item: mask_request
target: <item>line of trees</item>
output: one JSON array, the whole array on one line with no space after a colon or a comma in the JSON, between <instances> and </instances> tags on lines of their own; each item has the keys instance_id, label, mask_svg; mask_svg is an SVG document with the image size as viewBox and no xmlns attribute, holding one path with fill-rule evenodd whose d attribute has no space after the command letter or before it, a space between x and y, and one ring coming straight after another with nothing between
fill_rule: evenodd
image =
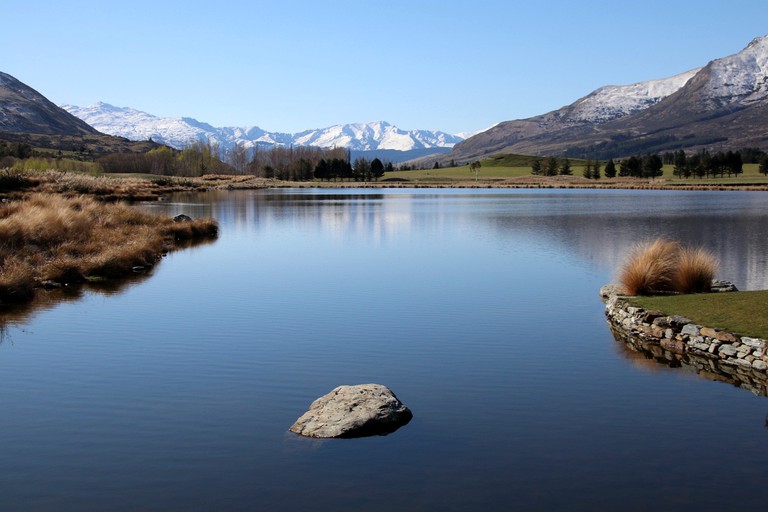
<instances>
[{"instance_id":1,"label":"line of trees","mask_svg":"<svg viewBox=\"0 0 768 512\"><path fill-rule=\"evenodd\" d=\"M706 149L690 156L681 150L660 155L656 154L635 155L618 161L618 165L612 158L605 163L604 174L605 178L622 177L655 178L663 175L664 163L673 165L673 175L679 178L710 178L738 176L743 173L743 165L745 161L759 163L759 171L768 177L768 155L755 147L740 151L720 151L711 155ZM568 158L550 157L546 159L535 158L531 163L531 174L545 176L572 175L572 165ZM600 179L602 162L598 160L586 159L582 165L582 176L588 179Z\"/></svg>"},{"instance_id":2,"label":"line of trees","mask_svg":"<svg viewBox=\"0 0 768 512\"><path fill-rule=\"evenodd\" d=\"M244 174L287 181L338 180L371 181L380 179L384 173L395 170L391 162L384 164L378 157L370 161L361 156L351 163L349 150L342 148L329 149L305 146L289 147L257 147L249 148L236 144L228 151L220 151L218 145L199 142L181 151L164 146L152 150L146 153L123 153L107 155L98 159L97 163L108 173L141 173L188 177L206 174Z\"/></svg>"},{"instance_id":3,"label":"line of trees","mask_svg":"<svg viewBox=\"0 0 768 512\"><path fill-rule=\"evenodd\" d=\"M266 178L272 178L290 181L311 181L315 176L315 171L321 160L329 161L334 160L349 162L349 152L344 148L327 149L307 146L287 147L280 146L265 148L256 146L247 151L244 147L236 145L228 155L231 155L227 161L238 172ZM337 167L341 164L337 162ZM340 167L336 170L340 172Z\"/></svg>"},{"instance_id":4,"label":"line of trees","mask_svg":"<svg viewBox=\"0 0 768 512\"><path fill-rule=\"evenodd\" d=\"M290 147L272 147L268 149L252 148L250 159L244 167L245 173L267 178L273 178L289 181L310 181L314 179L329 181L347 180L352 181L371 181L380 179L385 173L394 170L391 163L384 164L378 157L370 161L361 156L352 162L349 149L337 148L330 149L302 146ZM235 149L236 161L227 160L233 168L238 169L244 152Z\"/></svg>"},{"instance_id":5,"label":"line of trees","mask_svg":"<svg viewBox=\"0 0 768 512\"><path fill-rule=\"evenodd\" d=\"M212 173L217 174L231 173L231 168L220 160L218 154L218 148L214 145L199 142L181 151L175 150L166 146L162 146L144 153L116 153L101 157L96 161L106 173L141 173L172 176L194 177Z\"/></svg>"},{"instance_id":6,"label":"line of trees","mask_svg":"<svg viewBox=\"0 0 768 512\"><path fill-rule=\"evenodd\" d=\"M673 175L679 178L688 178L692 177L696 178L723 177L727 174L728 178L733 175L737 176L743 173L743 160L740 153L731 151L723 152L718 152L711 155L708 151L703 150L696 154L688 156L681 150L674 153L673 164Z\"/></svg>"},{"instance_id":7,"label":"line of trees","mask_svg":"<svg viewBox=\"0 0 768 512\"><path fill-rule=\"evenodd\" d=\"M569 158L558 159L557 157L549 157L545 160L539 159L538 158L531 161L531 172L534 175L547 176L569 176L573 175L573 166ZM602 165L600 161L588 159L583 162L582 169L582 175L588 179L600 179L601 175L600 173ZM615 165L610 161L610 172L606 166L606 177L611 177L615 176ZM613 175L607 174L613 171Z\"/></svg>"}]
</instances>

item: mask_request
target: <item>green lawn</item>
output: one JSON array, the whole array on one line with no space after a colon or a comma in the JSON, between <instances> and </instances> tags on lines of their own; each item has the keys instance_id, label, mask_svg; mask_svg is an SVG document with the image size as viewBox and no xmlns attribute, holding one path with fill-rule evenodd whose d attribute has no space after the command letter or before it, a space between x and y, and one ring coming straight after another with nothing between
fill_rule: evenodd
<instances>
[{"instance_id":1,"label":"green lawn","mask_svg":"<svg viewBox=\"0 0 768 512\"><path fill-rule=\"evenodd\" d=\"M501 154L480 160L481 164L477 177L479 181L492 181L531 175L531 162L537 158L545 165L546 158L509 154ZM663 168L664 176L655 179L660 183L683 186L688 185L768 185L768 177L758 173L758 164L745 164L743 174L738 177L710 179L700 179L696 178L678 179L673 176L673 165L665 165ZM419 182L460 181L475 180L475 175L469 169L468 164L463 166L434 169L389 172L384 175L384 179L398 179ZM569 158L573 177L582 177L584 160ZM611 180L603 177L598 183L610 184ZM604 171L605 163L601 163L601 176Z\"/></svg>"},{"instance_id":2,"label":"green lawn","mask_svg":"<svg viewBox=\"0 0 768 512\"><path fill-rule=\"evenodd\" d=\"M661 311L668 315L679 315L689 318L695 323L708 327L717 328L744 335L768 339L768 290L758 291L662 296L634 297L630 300L634 304L647 309Z\"/></svg>"},{"instance_id":3,"label":"green lawn","mask_svg":"<svg viewBox=\"0 0 768 512\"><path fill-rule=\"evenodd\" d=\"M384 175L384 179L394 178L397 179L405 179L411 181L445 181L476 180L475 174L470 172L469 166L465 166L441 168L442 169L431 169L407 171L399 171L389 172ZM492 167L486 167L484 163L477 175L477 180L495 180L523 176L532 174L529 166L521 167L504 167L500 166Z\"/></svg>"}]
</instances>

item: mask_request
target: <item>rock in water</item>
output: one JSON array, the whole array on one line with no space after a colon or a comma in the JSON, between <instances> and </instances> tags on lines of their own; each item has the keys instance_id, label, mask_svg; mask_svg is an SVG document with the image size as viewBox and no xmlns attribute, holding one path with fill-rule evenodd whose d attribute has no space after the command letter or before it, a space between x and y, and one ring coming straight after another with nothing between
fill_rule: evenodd
<instances>
[{"instance_id":1,"label":"rock in water","mask_svg":"<svg viewBox=\"0 0 768 512\"><path fill-rule=\"evenodd\" d=\"M733 292L738 291L737 287L733 283L729 281L723 280L713 280L710 291L713 292Z\"/></svg>"},{"instance_id":2,"label":"rock in water","mask_svg":"<svg viewBox=\"0 0 768 512\"><path fill-rule=\"evenodd\" d=\"M391 390L385 386L377 384L363 384L351 386L345 385L337 387L329 393L315 400L307 411L288 430L303 436L319 438L347 438L389 434L408 423L412 417L411 411L400 402Z\"/></svg>"}]
</instances>

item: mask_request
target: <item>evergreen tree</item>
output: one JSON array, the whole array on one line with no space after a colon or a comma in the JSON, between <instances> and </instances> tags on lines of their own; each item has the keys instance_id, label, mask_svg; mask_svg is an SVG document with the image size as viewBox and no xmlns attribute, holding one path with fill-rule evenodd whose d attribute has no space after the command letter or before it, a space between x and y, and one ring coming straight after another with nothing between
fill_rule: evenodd
<instances>
[{"instance_id":1,"label":"evergreen tree","mask_svg":"<svg viewBox=\"0 0 768 512\"><path fill-rule=\"evenodd\" d=\"M330 168L328 163L325 159L321 159L316 166L314 170L314 175L315 179L324 180L329 179L330 175Z\"/></svg>"},{"instance_id":2,"label":"evergreen tree","mask_svg":"<svg viewBox=\"0 0 768 512\"><path fill-rule=\"evenodd\" d=\"M642 172L642 177L647 178L654 178L663 175L663 160L656 154L650 154L643 157L641 166Z\"/></svg>"},{"instance_id":3,"label":"evergreen tree","mask_svg":"<svg viewBox=\"0 0 768 512\"><path fill-rule=\"evenodd\" d=\"M635 156L623 159L619 165L619 176L625 177L629 177L638 178L642 176L642 162L639 158Z\"/></svg>"},{"instance_id":4,"label":"evergreen tree","mask_svg":"<svg viewBox=\"0 0 768 512\"><path fill-rule=\"evenodd\" d=\"M559 163L557 158L553 156L548 158L545 169L545 176L556 176L558 173Z\"/></svg>"},{"instance_id":5,"label":"evergreen tree","mask_svg":"<svg viewBox=\"0 0 768 512\"><path fill-rule=\"evenodd\" d=\"M768 155L767 155L760 157L758 169L760 173L765 174L763 175L768 176Z\"/></svg>"},{"instance_id":6,"label":"evergreen tree","mask_svg":"<svg viewBox=\"0 0 768 512\"><path fill-rule=\"evenodd\" d=\"M371 174L376 181L383 176L385 171L385 167L379 158L374 158L370 165L370 170Z\"/></svg>"},{"instance_id":7,"label":"evergreen tree","mask_svg":"<svg viewBox=\"0 0 768 512\"><path fill-rule=\"evenodd\" d=\"M587 159L584 163L583 168L582 175L584 178L591 179L592 177L592 168L593 164L591 159Z\"/></svg>"},{"instance_id":8,"label":"evergreen tree","mask_svg":"<svg viewBox=\"0 0 768 512\"><path fill-rule=\"evenodd\" d=\"M601 177L600 171L601 169L601 165L599 160L595 160L593 163L591 177L592 179L599 180Z\"/></svg>"},{"instance_id":9,"label":"evergreen tree","mask_svg":"<svg viewBox=\"0 0 768 512\"><path fill-rule=\"evenodd\" d=\"M729 151L726 155L726 163L728 170L729 178L732 172L736 177L743 172L743 161L740 153L736 152Z\"/></svg>"},{"instance_id":10,"label":"evergreen tree","mask_svg":"<svg viewBox=\"0 0 768 512\"><path fill-rule=\"evenodd\" d=\"M542 169L541 160L539 159L534 159L531 163L531 173L534 175L541 175L542 173Z\"/></svg>"},{"instance_id":11,"label":"evergreen tree","mask_svg":"<svg viewBox=\"0 0 768 512\"><path fill-rule=\"evenodd\" d=\"M606 178L615 178L617 173L615 164L613 160L614 159L609 159L604 170L604 174Z\"/></svg>"},{"instance_id":12,"label":"evergreen tree","mask_svg":"<svg viewBox=\"0 0 768 512\"><path fill-rule=\"evenodd\" d=\"M679 150L674 153L673 160L674 167L673 170L673 175L679 178L691 176L687 168L687 159L684 150ZM685 175L688 174L688 176Z\"/></svg>"},{"instance_id":13,"label":"evergreen tree","mask_svg":"<svg viewBox=\"0 0 768 512\"><path fill-rule=\"evenodd\" d=\"M570 161L568 158L564 158L561 164L559 173L561 174L559 175L572 175L572 171Z\"/></svg>"},{"instance_id":14,"label":"evergreen tree","mask_svg":"<svg viewBox=\"0 0 768 512\"><path fill-rule=\"evenodd\" d=\"M627 177L631 175L630 172L630 168L629 163L627 159L625 159L620 161L619 173L617 174L621 177Z\"/></svg>"},{"instance_id":15,"label":"evergreen tree","mask_svg":"<svg viewBox=\"0 0 768 512\"><path fill-rule=\"evenodd\" d=\"M353 168L353 174L355 181L369 181L370 177L370 164L368 160L363 157L359 157L354 161Z\"/></svg>"},{"instance_id":16,"label":"evergreen tree","mask_svg":"<svg viewBox=\"0 0 768 512\"><path fill-rule=\"evenodd\" d=\"M695 170L696 176L701 179L708 175L712 167L712 158L707 150L702 150L699 155L699 164Z\"/></svg>"}]
</instances>

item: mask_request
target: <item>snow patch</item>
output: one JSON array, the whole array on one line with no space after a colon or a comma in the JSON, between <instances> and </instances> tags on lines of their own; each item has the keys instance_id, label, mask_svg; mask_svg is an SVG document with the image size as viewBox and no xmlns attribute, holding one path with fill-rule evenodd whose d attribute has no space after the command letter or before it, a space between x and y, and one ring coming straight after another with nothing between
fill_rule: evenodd
<instances>
[{"instance_id":1,"label":"snow patch","mask_svg":"<svg viewBox=\"0 0 768 512\"><path fill-rule=\"evenodd\" d=\"M655 104L683 87L702 68L698 68L667 78L648 81L622 86L607 86L599 88L573 104L573 109L569 116L571 122L582 123L604 123L645 109Z\"/></svg>"}]
</instances>

